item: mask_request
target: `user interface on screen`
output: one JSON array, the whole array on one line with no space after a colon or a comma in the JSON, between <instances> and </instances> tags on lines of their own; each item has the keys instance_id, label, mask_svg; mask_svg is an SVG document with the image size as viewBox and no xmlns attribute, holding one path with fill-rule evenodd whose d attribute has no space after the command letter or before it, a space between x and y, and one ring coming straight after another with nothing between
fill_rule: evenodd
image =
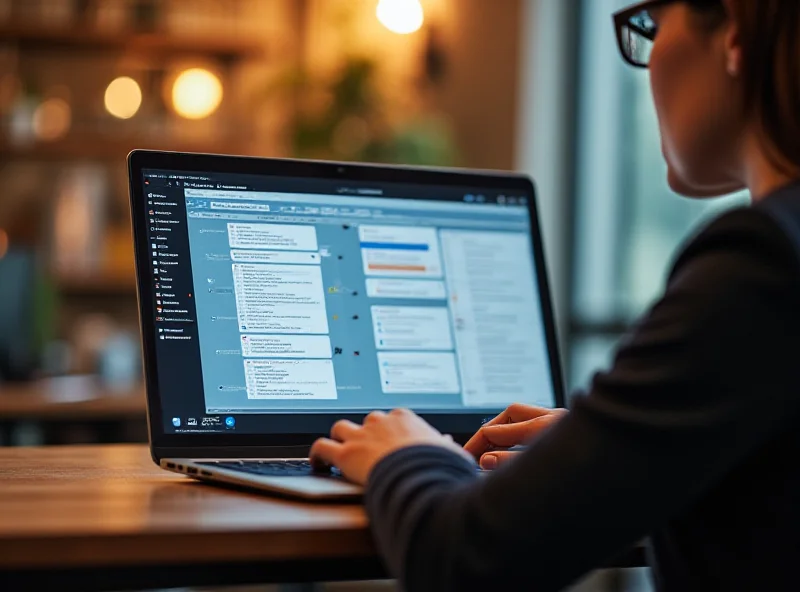
<instances>
[{"instance_id":1,"label":"user interface on screen","mask_svg":"<svg viewBox=\"0 0 800 592\"><path fill-rule=\"evenodd\" d=\"M150 274L155 319L157 371L166 432L231 430L257 433L259 414L356 413L404 406L425 413L452 413L497 410L514 401L553 407L554 391L532 246L528 195L510 191L404 185L344 184L340 181L145 170L143 179Z\"/></svg>"}]
</instances>

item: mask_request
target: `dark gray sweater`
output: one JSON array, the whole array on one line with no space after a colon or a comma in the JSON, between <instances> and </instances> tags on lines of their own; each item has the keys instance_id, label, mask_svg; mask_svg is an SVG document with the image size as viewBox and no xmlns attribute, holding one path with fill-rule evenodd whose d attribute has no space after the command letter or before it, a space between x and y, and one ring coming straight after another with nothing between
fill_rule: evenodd
<instances>
[{"instance_id":1,"label":"dark gray sweater","mask_svg":"<svg viewBox=\"0 0 800 592\"><path fill-rule=\"evenodd\" d=\"M575 398L569 415L538 439L515 462L484 478L477 478L473 466L455 454L437 447L417 447L399 451L382 460L369 478L366 503L378 545L390 569L409 591L484 590L558 590L645 537L650 535L654 571L660 590L795 590L800 573L800 219L800 184L782 189L756 205L724 214L691 241L677 260L664 295L623 342L610 370L595 377L588 393Z\"/></svg>"}]
</instances>

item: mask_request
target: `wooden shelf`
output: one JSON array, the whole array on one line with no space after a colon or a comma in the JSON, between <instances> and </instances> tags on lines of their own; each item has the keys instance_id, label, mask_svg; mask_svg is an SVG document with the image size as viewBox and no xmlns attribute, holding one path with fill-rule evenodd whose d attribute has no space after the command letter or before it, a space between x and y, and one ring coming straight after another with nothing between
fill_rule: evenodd
<instances>
[{"instance_id":1,"label":"wooden shelf","mask_svg":"<svg viewBox=\"0 0 800 592\"><path fill-rule=\"evenodd\" d=\"M135 275L131 270L130 274L101 272L90 274L78 274L56 278L57 289L61 294L69 296L135 296L136 290Z\"/></svg>"},{"instance_id":2,"label":"wooden shelf","mask_svg":"<svg viewBox=\"0 0 800 592\"><path fill-rule=\"evenodd\" d=\"M31 50L120 51L157 56L201 55L214 57L227 62L249 58L263 57L265 52L264 42L260 40L214 34L198 35L173 34L166 32L143 33L125 30L110 32L89 29L79 24L72 28L52 27L48 28L22 23L0 23L0 41L17 43L22 48Z\"/></svg>"},{"instance_id":3,"label":"wooden shelf","mask_svg":"<svg viewBox=\"0 0 800 592\"><path fill-rule=\"evenodd\" d=\"M187 152L247 155L254 155L247 140L237 141L227 140L202 142L184 141L162 141L130 137L80 136L49 142L37 142L20 146L11 145L0 140L0 159L18 159L47 161L60 160L123 160L132 149L146 149Z\"/></svg>"}]
</instances>

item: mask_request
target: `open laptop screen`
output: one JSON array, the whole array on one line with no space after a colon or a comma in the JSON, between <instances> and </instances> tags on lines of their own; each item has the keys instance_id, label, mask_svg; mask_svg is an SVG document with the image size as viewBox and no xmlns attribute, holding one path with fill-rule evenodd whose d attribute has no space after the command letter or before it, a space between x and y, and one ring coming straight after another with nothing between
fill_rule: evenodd
<instances>
[{"instance_id":1,"label":"open laptop screen","mask_svg":"<svg viewBox=\"0 0 800 592\"><path fill-rule=\"evenodd\" d=\"M425 414L494 413L514 401L550 407L555 405L554 382L532 246L530 196L517 190L483 192L469 187L439 187L390 184L345 187L335 181L145 169L141 179L147 206L149 278L139 278L152 293L158 380L165 433L228 431L257 433L265 429L264 418L279 415L364 413L374 409L409 408Z\"/></svg>"}]
</instances>

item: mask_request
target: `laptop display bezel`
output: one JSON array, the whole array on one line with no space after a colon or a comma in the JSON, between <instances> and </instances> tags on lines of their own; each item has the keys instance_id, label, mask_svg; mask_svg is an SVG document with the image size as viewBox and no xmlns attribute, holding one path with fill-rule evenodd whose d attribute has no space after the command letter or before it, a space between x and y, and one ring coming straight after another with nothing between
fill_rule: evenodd
<instances>
[{"instance_id":1,"label":"laptop display bezel","mask_svg":"<svg viewBox=\"0 0 800 592\"><path fill-rule=\"evenodd\" d=\"M527 176L508 173L344 163L149 151L133 151L128 158L136 276L147 404L148 431L154 458L172 455L178 450L218 451L222 449L237 450L244 455L247 448L307 446L320 436L326 435L332 424L339 419L363 420L364 414L342 414L336 413L302 414L308 428L301 433L243 434L239 433L179 434L165 433L158 379L158 361L156 355L156 329L153 296L149 286L148 234L144 224L146 208L143 184L143 171L153 169L204 173L260 175L368 182L470 187L476 190L519 190L528 196L532 246L543 319L556 407L564 407L564 387L550 292L546 268L534 184ZM487 418L485 410L476 413L424 414L420 415L443 433L451 433L456 440L463 441L474 433Z\"/></svg>"}]
</instances>

